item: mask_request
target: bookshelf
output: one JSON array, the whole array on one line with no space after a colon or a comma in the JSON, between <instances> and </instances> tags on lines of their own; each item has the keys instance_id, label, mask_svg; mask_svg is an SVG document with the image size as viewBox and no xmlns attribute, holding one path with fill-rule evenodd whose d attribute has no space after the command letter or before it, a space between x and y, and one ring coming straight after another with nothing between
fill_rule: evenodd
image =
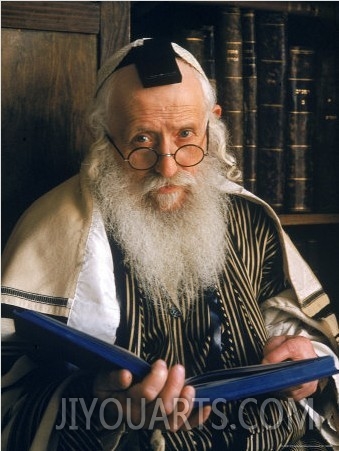
<instances>
[{"instance_id":1,"label":"bookshelf","mask_svg":"<svg viewBox=\"0 0 339 451\"><path fill-rule=\"evenodd\" d=\"M335 2L255 2L199 1L195 2L131 2L131 39L148 36L160 36L169 38L185 46L201 58L208 35L206 29L213 29L214 51L214 75L210 76L210 63L203 59L202 64L212 80L216 82L218 97L231 132L230 148L234 151L243 170L245 187L269 202L274 209L286 219L286 214L292 214L290 221L298 218L293 214L325 214L321 221L333 221L332 214L339 214L339 185L336 181L339 168L339 153L334 150L339 136L338 124L339 106L338 84L339 36L339 5ZM245 15L253 14L254 42L251 50L251 34L245 21ZM248 68L251 64L257 68L252 74ZM256 122L252 122L251 112L256 115ZM235 62L234 54L242 64ZM284 85L279 92L278 85ZM319 217L313 217L318 222ZM311 215L307 220L312 221Z\"/></svg>"},{"instance_id":2,"label":"bookshelf","mask_svg":"<svg viewBox=\"0 0 339 451\"><path fill-rule=\"evenodd\" d=\"M246 182L246 170L256 171L256 177L264 178L265 172L271 174L273 188L284 178L284 184L280 194L283 199L283 206L266 199L276 210L285 229L319 278L332 299L335 310L339 314L339 298L336 281L339 264L339 163L337 144L338 140L339 70L336 62L329 72L327 62L339 61L339 6L337 2L267 2L245 1L147 2L131 2L131 40L141 37L166 37L184 45L183 37L188 36L197 42L206 39L206 29L214 29L214 56L217 60L223 52L236 50L224 47L221 52L216 47L221 45L218 39L226 33L223 27L230 26L227 21L220 25L220 17L233 8L242 14L249 11L253 12L255 17L255 54L257 69L256 77L261 77L258 61L265 34L257 30L261 21L265 27L274 13L286 20L285 35L277 36L277 42L286 39L284 76L285 86L283 113L288 117L282 125L277 119L273 137L282 131L281 144L284 160L260 163L258 155L264 145L257 136L256 149L256 165L246 162L247 155L245 146L242 153L245 187L265 198L256 185ZM249 60L252 55L249 43L244 44L245 34L243 29L242 61L244 62L244 51ZM295 67L290 70L289 63L291 52L298 58L301 50L301 62L295 59L294 64L304 64L301 68ZM293 124L304 124L304 129L287 131L287 120ZM218 96L220 91L220 74L218 78L218 62L215 60L215 74ZM300 95L288 100L290 85ZM309 66L303 55L314 56L313 68ZM246 103L246 89L243 84L244 91L238 95ZM287 163L286 151L295 152ZM308 77L312 81L305 86L303 79ZM309 123L304 122L307 114L311 118ZM301 150L304 154L304 160L300 161ZM258 91L256 101L263 95ZM255 132L260 133L258 121ZM259 88L264 85L257 80ZM268 39L273 35L269 30ZM257 105L257 115L261 114ZM297 76L302 80L295 82ZM223 99L217 98L222 105ZM269 109L268 116L273 117ZM288 206L287 197L291 199ZM289 190L297 190L291 194ZM247 145L244 138L243 146Z\"/></svg>"}]
</instances>

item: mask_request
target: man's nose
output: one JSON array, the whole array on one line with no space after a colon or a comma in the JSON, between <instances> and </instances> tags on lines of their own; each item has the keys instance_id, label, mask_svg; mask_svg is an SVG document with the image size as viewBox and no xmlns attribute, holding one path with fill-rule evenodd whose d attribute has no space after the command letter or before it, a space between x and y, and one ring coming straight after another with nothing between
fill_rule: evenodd
<instances>
[{"instance_id":1,"label":"man's nose","mask_svg":"<svg viewBox=\"0 0 339 451\"><path fill-rule=\"evenodd\" d=\"M159 158L157 163L155 167L156 172L160 174L164 177L169 178L174 176L178 170L178 165L175 160L173 154L169 153L161 153L160 155L159 153Z\"/></svg>"}]
</instances>

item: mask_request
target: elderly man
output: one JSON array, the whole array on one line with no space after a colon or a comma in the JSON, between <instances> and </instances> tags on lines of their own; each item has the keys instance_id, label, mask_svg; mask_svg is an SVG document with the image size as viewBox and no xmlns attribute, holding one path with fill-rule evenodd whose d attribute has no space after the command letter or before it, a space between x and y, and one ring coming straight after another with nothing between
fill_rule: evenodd
<instances>
[{"instance_id":1,"label":"elderly man","mask_svg":"<svg viewBox=\"0 0 339 451\"><path fill-rule=\"evenodd\" d=\"M101 69L90 123L95 139L78 175L40 198L25 214L14 231L4 253L3 302L6 335L15 363L4 377L3 449L74 450L125 449L214 450L218 448L227 450L334 449L339 443L335 427L338 403L334 377L293 387L269 402L263 397L251 398L251 402L226 401L217 406L196 405L194 388L185 384L185 378L214 369L293 360L336 353L336 323L328 308L329 302L320 285L286 236L270 207L235 183L239 174L233 157L227 150L227 135L214 92L200 66L191 54L175 44L150 39L136 41L115 54ZM72 369L57 362L34 361L13 345L15 338L11 316L13 305L59 317L71 326L104 340L127 348L152 364L151 371L144 379L135 381L128 370L94 373Z\"/></svg>"}]
</instances>

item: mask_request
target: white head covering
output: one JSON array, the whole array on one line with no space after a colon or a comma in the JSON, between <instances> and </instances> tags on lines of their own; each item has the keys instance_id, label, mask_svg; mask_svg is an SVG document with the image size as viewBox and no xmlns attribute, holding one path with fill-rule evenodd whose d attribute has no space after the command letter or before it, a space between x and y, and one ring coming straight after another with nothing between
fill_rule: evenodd
<instances>
[{"instance_id":1,"label":"white head covering","mask_svg":"<svg viewBox=\"0 0 339 451\"><path fill-rule=\"evenodd\" d=\"M151 38L141 38L143 39L138 39L125 46L112 55L103 65L98 72L97 87L96 91L97 93L105 82L116 69L129 52L134 48L144 45L144 41ZM196 70L207 80L206 74L204 72L200 64L194 56L188 51L175 43L171 43L173 49L178 56L190 65Z\"/></svg>"}]
</instances>

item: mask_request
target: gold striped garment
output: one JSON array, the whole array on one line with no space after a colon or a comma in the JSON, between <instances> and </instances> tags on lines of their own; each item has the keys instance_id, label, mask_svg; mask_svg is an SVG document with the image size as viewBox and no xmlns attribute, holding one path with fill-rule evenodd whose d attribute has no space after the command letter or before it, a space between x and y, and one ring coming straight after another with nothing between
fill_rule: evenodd
<instances>
[{"instance_id":1,"label":"gold striped garment","mask_svg":"<svg viewBox=\"0 0 339 451\"><path fill-rule=\"evenodd\" d=\"M117 342L151 363L158 358L164 359L169 366L180 362L185 366L188 377L213 369L261 363L263 347L267 339L265 328L260 310L260 303L287 288L287 283L284 276L281 250L275 228L261 207L238 197L231 197L228 243L228 252L222 272L210 291L201 294L190 313L183 314L173 305L162 311L158 306L160 299L155 303L145 298L136 280L127 268L120 268L120 295L124 302L121 306L121 324L118 330ZM301 411L292 409L287 400L276 398L270 402L260 397L247 402L241 401L221 403L205 424L188 432L164 433L167 450L217 450L219 445L221 450L277 451L296 442L305 434L305 423L300 425ZM215 312L219 320L221 336L221 348L217 354L213 350L213 316ZM140 449L148 449L151 431L142 431L138 435ZM209 301L214 298L213 313ZM221 422L227 418L227 424L221 428ZM117 249L112 253L117 255Z\"/></svg>"}]
</instances>

